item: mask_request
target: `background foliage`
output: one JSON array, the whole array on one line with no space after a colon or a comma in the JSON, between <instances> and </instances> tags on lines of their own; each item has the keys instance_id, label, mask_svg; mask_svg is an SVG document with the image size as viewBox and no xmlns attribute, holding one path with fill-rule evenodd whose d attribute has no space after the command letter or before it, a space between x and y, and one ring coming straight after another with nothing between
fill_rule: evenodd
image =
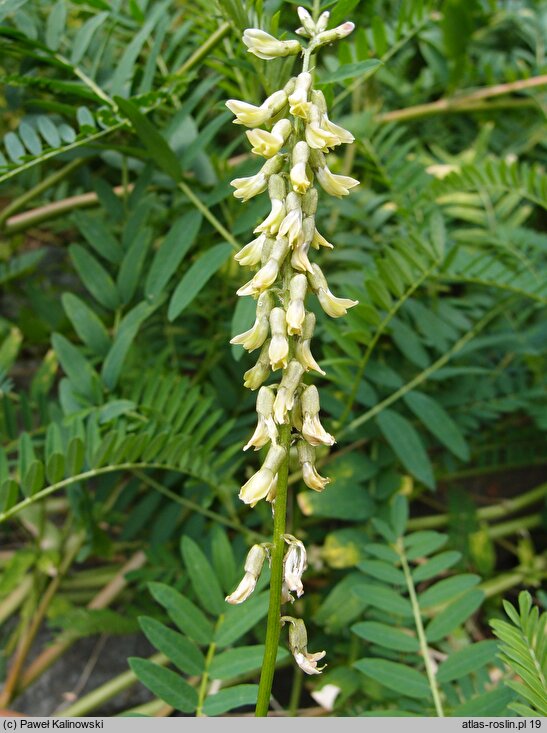
<instances>
[{"instance_id":1,"label":"background foliage","mask_svg":"<svg viewBox=\"0 0 547 733\"><path fill-rule=\"evenodd\" d=\"M3 651L3 706L10 705L82 636L142 633L158 651L149 659L129 659L126 672L94 690L91 683L63 714L99 713L106 701L139 679L151 690L151 702L135 712L221 715L255 703L268 598L263 590L241 607L226 608L222 597L234 588L248 544L271 531L267 507L248 513L235 496L246 472L240 450L254 422L252 398L241 386L250 359L227 341L253 318L245 302L235 300L241 273L230 255L245 242L268 204L263 199L243 208L231 195L229 180L257 168L222 102L231 96L258 103L291 73L292 58L265 64L246 55L239 38L244 27L295 28L295 4L279 0L202 2L8 0L0 5L3 87L0 350L0 533L0 641ZM315 647L328 649L328 668L321 677L303 681L281 649L274 697L290 712L320 706L335 715L545 715L545 615L538 612L546 566L540 536L545 500L546 368L545 108L547 4L541 0L342 0L321 3L336 23L351 18L358 29L340 48L324 50L316 76L342 124L356 135L356 143L332 166L363 181L349 201L320 201L321 229L336 246L321 262L332 282L361 303L333 327L319 315L315 354L328 375L321 387L323 409L340 442L322 458L334 480L323 495L301 490L295 460L291 522L312 549L305 596L298 601ZM339 688L333 711L320 691L327 683ZM45 627L54 638L47 647L35 636Z\"/></svg>"}]
</instances>

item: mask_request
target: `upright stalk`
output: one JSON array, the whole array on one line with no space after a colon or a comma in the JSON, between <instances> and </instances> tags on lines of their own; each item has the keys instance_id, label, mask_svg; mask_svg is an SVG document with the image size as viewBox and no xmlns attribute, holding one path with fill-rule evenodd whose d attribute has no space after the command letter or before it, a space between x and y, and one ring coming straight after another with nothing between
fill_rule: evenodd
<instances>
[{"instance_id":1,"label":"upright stalk","mask_svg":"<svg viewBox=\"0 0 547 733\"><path fill-rule=\"evenodd\" d=\"M395 547L400 559L408 591L414 618L415 625L419 642L421 655L423 659L430 688L436 711L437 717L444 717L444 713L434 669L430 656L425 632L421 616L421 613L414 585L401 540Z\"/></svg>"},{"instance_id":2,"label":"upright stalk","mask_svg":"<svg viewBox=\"0 0 547 733\"><path fill-rule=\"evenodd\" d=\"M255 176L233 179L234 197L246 201L267 189L271 204L270 215L253 230L260 235L234 255L242 267L260 267L251 280L237 290L237 295L256 298L256 318L253 327L230 340L251 352L261 348L257 364L244 374L245 386L257 391L257 427L244 449L269 446L261 467L242 487L238 498L252 507L262 500L272 503L274 522L272 542L253 545L244 563L244 578L225 601L234 605L244 602L254 590L266 556L270 556L271 576L264 656L255 715L262 718L268 714L282 622L289 624L289 645L298 666L309 675L322 673L317 663L327 652L310 653L307 649L307 633L303 620L281 614L282 604L294 601L291 591L299 598L304 592L302 576L308 564L304 543L286 531L289 457L293 444L301 464L303 481L311 490L322 491L330 480L319 475L315 467L315 448L319 445L332 446L336 439L324 429L319 419L320 405L317 387L304 383L304 374L309 371L325 374L312 356L310 345L315 325L315 314L306 310L305 302L309 289L315 293L323 310L332 318L343 316L357 301L333 296L322 270L308 259L309 248L332 247L315 227L318 198L315 180L330 194L341 197L360 182L352 178L333 174L328 168L324 154L333 147L354 141L350 132L329 121L325 96L314 88L309 59L318 48L350 34L354 26L349 22L327 31L329 12L319 14L319 2L315 2L315 19L302 7L297 8L302 25L296 32L310 40L304 49L297 40L281 41L258 29L246 29L242 38L249 51L265 61L282 56L303 54L302 72L257 107L239 99L225 102L240 123L251 129L246 132L253 153L267 159ZM271 373L281 371L280 383L265 385ZM272 130L259 129L266 123Z\"/></svg>"},{"instance_id":3,"label":"upright stalk","mask_svg":"<svg viewBox=\"0 0 547 733\"><path fill-rule=\"evenodd\" d=\"M261 717L267 717L275 668L280 634L281 596L283 576L283 562L285 547L284 535L286 530L286 516L288 489L288 457L280 467L278 476L277 495L275 504L273 538L271 553L271 570L268 614L264 656L259 685L257 704L254 716ZM291 430L289 425L280 427L279 443L288 451L291 438Z\"/></svg>"}]
</instances>

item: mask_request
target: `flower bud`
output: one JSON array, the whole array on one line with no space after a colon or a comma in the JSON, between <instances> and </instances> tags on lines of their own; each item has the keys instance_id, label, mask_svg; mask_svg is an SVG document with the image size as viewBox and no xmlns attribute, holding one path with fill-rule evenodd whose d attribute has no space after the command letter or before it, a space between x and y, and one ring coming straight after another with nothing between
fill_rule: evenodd
<instances>
[{"instance_id":1,"label":"flower bud","mask_svg":"<svg viewBox=\"0 0 547 733\"><path fill-rule=\"evenodd\" d=\"M259 58L266 60L298 54L302 49L301 45L296 41L280 41L269 34L259 29L250 28L245 30L243 36L243 43L248 47L248 52L253 54Z\"/></svg>"},{"instance_id":2,"label":"flower bud","mask_svg":"<svg viewBox=\"0 0 547 733\"><path fill-rule=\"evenodd\" d=\"M307 566L307 555L303 543L291 535L284 535L285 542L290 546L286 553L283 560L283 579L285 582L288 590L296 592L297 597L301 597L304 592L301 578Z\"/></svg>"},{"instance_id":3,"label":"flower bud","mask_svg":"<svg viewBox=\"0 0 547 733\"><path fill-rule=\"evenodd\" d=\"M290 113L294 116L306 119L308 115L310 104L308 101L308 95L312 82L312 78L310 72L301 72L296 79L294 91L289 95L288 99L290 107Z\"/></svg>"},{"instance_id":4,"label":"flower bud","mask_svg":"<svg viewBox=\"0 0 547 733\"><path fill-rule=\"evenodd\" d=\"M251 438L243 449L245 451L252 446L257 450L271 440L273 445L277 445L278 433L277 428L273 418L273 410L275 394L271 388L267 387L261 387L257 397L256 411L258 415L258 421L257 426Z\"/></svg>"},{"instance_id":5,"label":"flower bud","mask_svg":"<svg viewBox=\"0 0 547 733\"><path fill-rule=\"evenodd\" d=\"M286 335L286 318L284 308L276 307L270 312L270 328L272 336L269 349L269 356L272 370L276 370L287 366L287 362L289 347Z\"/></svg>"},{"instance_id":6,"label":"flower bud","mask_svg":"<svg viewBox=\"0 0 547 733\"><path fill-rule=\"evenodd\" d=\"M308 35L314 35L316 32L316 26L309 12L302 6L298 6L297 11L300 21L303 27Z\"/></svg>"},{"instance_id":7,"label":"flower bud","mask_svg":"<svg viewBox=\"0 0 547 733\"><path fill-rule=\"evenodd\" d=\"M330 11L325 11L320 15L316 25L316 32L319 33L323 32L327 27L330 15Z\"/></svg>"},{"instance_id":8,"label":"flower bud","mask_svg":"<svg viewBox=\"0 0 547 733\"><path fill-rule=\"evenodd\" d=\"M259 357L255 366L245 372L244 377L244 387L253 391L259 388L268 377L270 374L270 362L268 353L270 345L270 340L267 340L262 347Z\"/></svg>"},{"instance_id":9,"label":"flower bud","mask_svg":"<svg viewBox=\"0 0 547 733\"><path fill-rule=\"evenodd\" d=\"M321 444L329 446L335 443L334 437L325 431L319 419L319 411L320 409L319 396L316 386L310 385L304 390L301 396L303 420L303 424L302 433L307 442L314 446Z\"/></svg>"},{"instance_id":10,"label":"flower bud","mask_svg":"<svg viewBox=\"0 0 547 733\"><path fill-rule=\"evenodd\" d=\"M311 188L306 192L302 198L302 210L306 217L314 217L317 209L318 199L318 194L316 188Z\"/></svg>"},{"instance_id":11,"label":"flower bud","mask_svg":"<svg viewBox=\"0 0 547 733\"><path fill-rule=\"evenodd\" d=\"M266 549L261 545L253 545L248 554L244 566L245 575L242 580L234 592L226 597L225 601L233 605L237 605L245 601L251 595L255 588L262 569L265 558L267 554Z\"/></svg>"},{"instance_id":12,"label":"flower bud","mask_svg":"<svg viewBox=\"0 0 547 733\"><path fill-rule=\"evenodd\" d=\"M290 300L286 315L287 329L289 335L300 334L305 316L304 300L307 289L307 281L306 276L302 274L298 274L291 278L290 287Z\"/></svg>"},{"instance_id":13,"label":"flower bud","mask_svg":"<svg viewBox=\"0 0 547 733\"><path fill-rule=\"evenodd\" d=\"M308 639L305 625L303 619L296 619L288 617L283 617L283 620L288 620L291 624L289 631L289 646L296 662L301 669L307 674L320 674L326 665L322 667L317 667L317 662L325 656L327 652L309 653L307 650Z\"/></svg>"},{"instance_id":14,"label":"flower bud","mask_svg":"<svg viewBox=\"0 0 547 733\"><path fill-rule=\"evenodd\" d=\"M323 31L315 36L310 46L314 49L327 44L332 43L349 35L353 31L355 27L354 23L348 21L333 29Z\"/></svg>"},{"instance_id":15,"label":"flower bud","mask_svg":"<svg viewBox=\"0 0 547 733\"><path fill-rule=\"evenodd\" d=\"M313 490L319 492L323 491L326 485L331 482L329 478L320 476L315 467L315 449L305 441L299 441L297 445L298 456L302 468L303 480L308 487Z\"/></svg>"}]
</instances>

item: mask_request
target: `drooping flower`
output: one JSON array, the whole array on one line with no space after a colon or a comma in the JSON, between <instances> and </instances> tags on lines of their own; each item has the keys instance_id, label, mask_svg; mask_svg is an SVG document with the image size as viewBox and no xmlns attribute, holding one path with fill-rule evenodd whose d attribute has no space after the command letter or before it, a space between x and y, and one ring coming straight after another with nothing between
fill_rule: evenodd
<instances>
[{"instance_id":1,"label":"drooping flower","mask_svg":"<svg viewBox=\"0 0 547 733\"><path fill-rule=\"evenodd\" d=\"M261 260L261 258L263 247L266 241L266 234L261 234L242 248L241 250L234 255L234 259L242 266L256 266Z\"/></svg>"},{"instance_id":2,"label":"drooping flower","mask_svg":"<svg viewBox=\"0 0 547 733\"><path fill-rule=\"evenodd\" d=\"M309 147L305 141L300 141L293 147L292 164L290 172L290 179L293 190L300 194L305 194L311 184L311 182L307 174L307 164L309 156Z\"/></svg>"},{"instance_id":3,"label":"drooping flower","mask_svg":"<svg viewBox=\"0 0 547 733\"><path fill-rule=\"evenodd\" d=\"M272 445L270 448L262 466L241 488L239 493L239 497L244 503L253 506L259 501L267 497L279 468L286 456L286 452L285 448L279 445Z\"/></svg>"},{"instance_id":4,"label":"drooping flower","mask_svg":"<svg viewBox=\"0 0 547 733\"><path fill-rule=\"evenodd\" d=\"M278 431L273 416L273 411L275 396L274 391L268 387L261 387L257 396L256 411L258 415L258 423L252 436L243 449L245 451L252 446L257 450L264 446L269 441L276 446L278 439Z\"/></svg>"},{"instance_id":5,"label":"drooping flower","mask_svg":"<svg viewBox=\"0 0 547 733\"><path fill-rule=\"evenodd\" d=\"M287 586L287 590L296 592L297 597L301 597L304 592L302 581L302 576L307 566L307 554L303 543L291 535L285 535L284 538L289 547L284 557L283 564L283 579Z\"/></svg>"},{"instance_id":6,"label":"drooping flower","mask_svg":"<svg viewBox=\"0 0 547 733\"><path fill-rule=\"evenodd\" d=\"M290 113L295 116L306 120L307 118L311 104L308 100L309 92L311 86L312 80L311 74L308 72L303 72L297 76L294 91L290 94L288 98Z\"/></svg>"},{"instance_id":7,"label":"drooping flower","mask_svg":"<svg viewBox=\"0 0 547 733\"><path fill-rule=\"evenodd\" d=\"M297 449L300 465L301 463L303 477L305 484L311 489L319 492L323 491L326 485L331 482L329 478L320 476L315 466L315 449L305 441L299 441L297 445Z\"/></svg>"},{"instance_id":8,"label":"drooping flower","mask_svg":"<svg viewBox=\"0 0 547 733\"><path fill-rule=\"evenodd\" d=\"M279 90L270 95L259 107L246 102L233 99L227 100L225 104L236 117L234 124L242 124L249 127L257 127L267 122L274 116L278 114L287 103L287 93L283 90Z\"/></svg>"},{"instance_id":9,"label":"drooping flower","mask_svg":"<svg viewBox=\"0 0 547 733\"><path fill-rule=\"evenodd\" d=\"M289 287L290 300L286 315L287 331L289 335L301 334L305 316L304 300L307 289L307 279L305 275L301 274L292 276Z\"/></svg>"},{"instance_id":10,"label":"drooping flower","mask_svg":"<svg viewBox=\"0 0 547 733\"><path fill-rule=\"evenodd\" d=\"M248 52L253 54L259 58L266 60L298 54L302 49L299 42L291 40L285 41L281 41L266 32L259 29L252 28L244 30L243 41L248 48Z\"/></svg>"},{"instance_id":11,"label":"drooping flower","mask_svg":"<svg viewBox=\"0 0 547 733\"><path fill-rule=\"evenodd\" d=\"M290 617L282 617L292 625L289 628L289 643L290 649L298 666L307 674L313 675L321 673L324 667L318 667L317 662L326 656L326 651L315 653L309 653L307 649L308 640L306 628L303 620Z\"/></svg>"},{"instance_id":12,"label":"drooping flower","mask_svg":"<svg viewBox=\"0 0 547 733\"><path fill-rule=\"evenodd\" d=\"M269 356L272 370L276 370L287 366L289 347L286 334L286 315L283 308L275 307L270 314L270 322L271 340L269 350Z\"/></svg>"},{"instance_id":13,"label":"drooping flower","mask_svg":"<svg viewBox=\"0 0 547 733\"><path fill-rule=\"evenodd\" d=\"M302 433L307 442L312 446L316 446L321 444L329 446L335 444L335 438L324 429L320 421L319 416L320 405L319 400L319 395L317 389L314 385L310 385L302 392L301 399L303 419Z\"/></svg>"},{"instance_id":14,"label":"drooping flower","mask_svg":"<svg viewBox=\"0 0 547 733\"><path fill-rule=\"evenodd\" d=\"M244 566L244 575L238 586L225 600L232 605L237 605L242 603L251 595L255 588L258 579L260 575L267 552L263 545L253 545L248 554Z\"/></svg>"}]
</instances>

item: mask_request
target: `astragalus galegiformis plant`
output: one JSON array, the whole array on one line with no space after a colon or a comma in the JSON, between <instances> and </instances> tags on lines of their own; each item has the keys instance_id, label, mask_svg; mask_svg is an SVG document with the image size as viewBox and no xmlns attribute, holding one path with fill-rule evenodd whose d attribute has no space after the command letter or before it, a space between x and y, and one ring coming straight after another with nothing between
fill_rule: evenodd
<instances>
[{"instance_id":1,"label":"astragalus galegiformis plant","mask_svg":"<svg viewBox=\"0 0 547 733\"><path fill-rule=\"evenodd\" d=\"M281 624L289 622L289 645L299 667L309 675L322 672L317 663L326 652L308 653L304 621L280 614L281 605L303 595L302 577L307 565L305 547L301 541L286 532L287 483L289 450L296 447L304 481L311 490L322 491L330 481L315 469L315 447L333 445L336 439L325 430L319 419L320 404L318 388L305 380L308 372L324 373L313 357L310 346L315 326L315 314L306 310L305 299L311 289L326 314L334 318L343 316L357 301L333 296L321 268L310 260L311 249L333 248L314 226L319 197L315 182L328 194L341 198L360 182L347 176L332 174L326 163L325 154L340 144L353 142L352 134L329 120L324 94L313 87L312 55L318 48L348 35L355 27L349 22L327 31L328 11L314 20L304 8L297 9L302 25L296 32L310 40L305 50L297 40L281 41L258 29L247 29L242 38L249 52L265 60L302 53L302 71L258 106L231 99L226 104L236 117L234 123L245 125L253 153L267 160L254 176L232 180L235 198L245 201L267 190L271 201L271 213L253 231L258 236L234 256L243 267L260 268L238 291L239 295L256 298L256 321L252 328L231 340L249 351L260 350L256 365L245 373L245 387L258 391L257 402L258 425L244 449L269 447L261 468L242 486L239 499L253 507L262 499L272 503L274 526L272 544L254 546L249 552L241 585L225 600L236 605L246 600L253 591L267 555L271 564L270 600L265 655L258 696L257 715L267 714ZM277 383L264 386L273 371L281 374Z\"/></svg>"}]
</instances>

